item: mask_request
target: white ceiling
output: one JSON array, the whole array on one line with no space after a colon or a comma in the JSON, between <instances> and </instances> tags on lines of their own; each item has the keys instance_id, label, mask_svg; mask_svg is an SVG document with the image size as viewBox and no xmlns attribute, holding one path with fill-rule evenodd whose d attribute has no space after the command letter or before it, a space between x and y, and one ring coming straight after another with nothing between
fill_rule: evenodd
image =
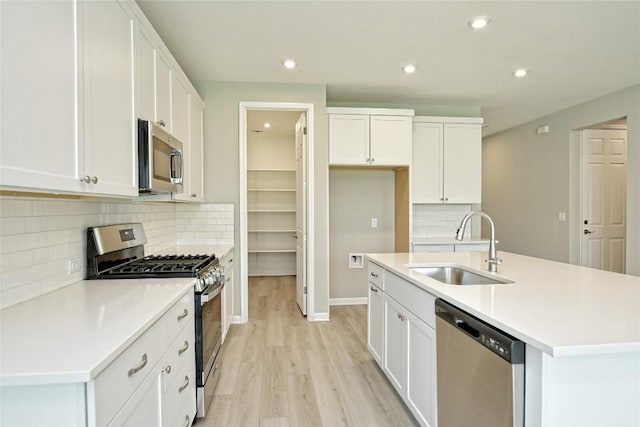
<instances>
[{"instance_id":1,"label":"white ceiling","mask_svg":"<svg viewBox=\"0 0 640 427\"><path fill-rule=\"evenodd\" d=\"M141 7L192 81L205 80L327 84L327 103L344 102L413 105L480 106L487 125L486 135L640 83L640 1L243 1L159 1L137 0ZM478 14L491 16L490 26L480 31L470 29L466 23ZM299 65L294 71L283 69L281 61L293 57ZM512 71L521 67L529 69L531 74L522 79L513 78ZM419 69L412 75L405 75L400 68L407 63L415 63Z\"/></svg>"}]
</instances>

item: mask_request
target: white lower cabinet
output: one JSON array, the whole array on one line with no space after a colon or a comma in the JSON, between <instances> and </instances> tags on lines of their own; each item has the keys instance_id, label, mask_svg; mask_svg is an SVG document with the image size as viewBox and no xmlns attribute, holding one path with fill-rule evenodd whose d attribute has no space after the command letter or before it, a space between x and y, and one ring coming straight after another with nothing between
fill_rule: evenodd
<instances>
[{"instance_id":1,"label":"white lower cabinet","mask_svg":"<svg viewBox=\"0 0 640 427\"><path fill-rule=\"evenodd\" d=\"M381 289L369 281L368 302L368 317L367 340L367 346L374 359L382 369L383 367L384 333L384 301Z\"/></svg>"},{"instance_id":2,"label":"white lower cabinet","mask_svg":"<svg viewBox=\"0 0 640 427\"><path fill-rule=\"evenodd\" d=\"M224 276L225 284L222 293L222 326L223 334L222 338L224 342L233 318L233 309L234 301L233 294L234 290L233 271L233 264L234 252L233 250L221 259L221 265L224 271Z\"/></svg>"},{"instance_id":3,"label":"white lower cabinet","mask_svg":"<svg viewBox=\"0 0 640 427\"><path fill-rule=\"evenodd\" d=\"M369 281L368 334L368 348L373 357L381 366L385 374L399 395L403 400L420 425L433 427L437 425L436 340L434 313L434 297L389 272L385 272L385 290L376 287ZM382 325L382 331L377 330Z\"/></svg>"},{"instance_id":4,"label":"white lower cabinet","mask_svg":"<svg viewBox=\"0 0 640 427\"><path fill-rule=\"evenodd\" d=\"M161 426L161 412L159 408L161 407L161 375L158 373L148 376L142 384L115 417L111 421L108 426L128 426L132 427L143 426Z\"/></svg>"}]
</instances>

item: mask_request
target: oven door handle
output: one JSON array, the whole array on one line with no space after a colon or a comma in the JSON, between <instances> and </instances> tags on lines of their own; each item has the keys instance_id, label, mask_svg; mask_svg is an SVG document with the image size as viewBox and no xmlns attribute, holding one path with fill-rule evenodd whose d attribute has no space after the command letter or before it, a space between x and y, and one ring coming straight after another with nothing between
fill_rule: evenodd
<instances>
[{"instance_id":1,"label":"oven door handle","mask_svg":"<svg viewBox=\"0 0 640 427\"><path fill-rule=\"evenodd\" d=\"M224 286L224 282L216 287L210 287L206 289L212 288L210 290L201 294L200 297L201 306L203 306L208 302L212 300L220 294Z\"/></svg>"}]
</instances>

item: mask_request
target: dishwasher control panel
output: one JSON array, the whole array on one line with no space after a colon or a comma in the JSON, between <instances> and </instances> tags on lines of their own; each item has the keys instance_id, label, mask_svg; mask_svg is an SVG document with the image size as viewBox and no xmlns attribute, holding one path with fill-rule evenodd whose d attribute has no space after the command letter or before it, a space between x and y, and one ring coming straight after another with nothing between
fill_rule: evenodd
<instances>
[{"instance_id":1,"label":"dishwasher control panel","mask_svg":"<svg viewBox=\"0 0 640 427\"><path fill-rule=\"evenodd\" d=\"M510 356L510 349L508 344L501 343L498 339L488 335L484 333L482 333L480 338L482 343L487 347L491 349L498 354L508 359Z\"/></svg>"}]
</instances>

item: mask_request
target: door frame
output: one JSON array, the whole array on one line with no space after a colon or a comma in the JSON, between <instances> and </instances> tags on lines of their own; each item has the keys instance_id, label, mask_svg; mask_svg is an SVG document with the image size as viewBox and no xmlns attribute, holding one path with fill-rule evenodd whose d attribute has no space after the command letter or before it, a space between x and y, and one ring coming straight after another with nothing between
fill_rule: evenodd
<instances>
[{"instance_id":1,"label":"door frame","mask_svg":"<svg viewBox=\"0 0 640 427\"><path fill-rule=\"evenodd\" d=\"M314 149L314 105L310 103L264 102L239 102L239 172L240 202L239 219L240 293L240 323L248 323L248 229L247 206L247 115L249 111L263 110L272 111L296 111L307 113L307 139L305 149L307 154L304 168L307 179L306 206L306 220L307 230L306 253L307 321L315 320L314 301L314 276L315 268L314 245L315 241L314 236L314 212L312 208L314 197Z\"/></svg>"},{"instance_id":2,"label":"door frame","mask_svg":"<svg viewBox=\"0 0 640 427\"><path fill-rule=\"evenodd\" d=\"M583 160L584 148L586 141L585 135L587 130L600 129L625 130L627 134L626 142L628 146L628 124L620 124L611 123L628 117L621 117L619 118L605 121L582 127L571 132L570 140L576 142L573 158L571 162L574 166L572 169L576 170L575 181L578 184L574 187L570 181L570 189L575 188L577 195L574 206L576 207L575 211L578 215L571 215L571 221L572 225L570 235L570 263L577 265L582 265L582 261L583 249L582 244L583 236L582 231L584 227L583 220L584 216L583 209L584 182L583 175ZM625 220L625 254L627 254L629 233L628 226L628 217ZM623 261L625 268L625 272L627 267L627 255ZM625 177L628 186L628 174ZM628 193L625 191L625 198L628 198ZM628 212L628 208L625 212L625 217ZM627 160L626 164L628 164L628 155Z\"/></svg>"}]
</instances>

